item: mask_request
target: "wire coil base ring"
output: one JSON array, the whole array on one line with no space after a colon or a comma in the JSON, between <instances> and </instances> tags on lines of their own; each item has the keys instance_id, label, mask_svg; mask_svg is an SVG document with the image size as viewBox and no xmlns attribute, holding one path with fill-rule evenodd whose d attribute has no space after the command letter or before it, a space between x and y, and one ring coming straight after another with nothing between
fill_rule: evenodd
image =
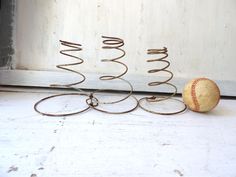
<instances>
[{"instance_id":1,"label":"wire coil base ring","mask_svg":"<svg viewBox=\"0 0 236 177\"><path fill-rule=\"evenodd\" d=\"M186 111L187 107L185 103L184 105L184 102L175 98L168 98L168 100L174 100L178 102L179 102L185 106L180 110L179 111L167 112L160 112L154 111L150 109L145 108L142 104L145 100L148 104L149 102L150 104L150 101L146 100L152 98L150 97L144 97L140 99L139 102L139 107L144 110L150 113L162 115L173 115L181 113L185 111ZM152 103L156 102L156 103L167 100L164 98L166 97L161 97L161 96L159 97L153 96L154 99L159 98L163 98L157 101L151 101L151 102Z\"/></svg>"},{"instance_id":2,"label":"wire coil base ring","mask_svg":"<svg viewBox=\"0 0 236 177\"><path fill-rule=\"evenodd\" d=\"M91 108L100 112L101 112L109 114L123 114L128 113L133 111L139 106L139 102L135 96L132 95L127 98L126 99L126 100L132 97L132 99L134 99L136 103L134 107L133 105L133 107L129 109L124 111L116 112L109 111L99 108L98 109L99 105L98 103L97 106ZM117 103L112 103L112 105L114 105Z\"/></svg>"},{"instance_id":3,"label":"wire coil base ring","mask_svg":"<svg viewBox=\"0 0 236 177\"><path fill-rule=\"evenodd\" d=\"M34 108L35 111L42 115L47 116L56 117L60 117L69 116L77 114L84 112L88 110L92 107L94 107L90 105L87 102L88 99L91 99L90 94L86 93L64 93L62 94L58 94L49 96L42 99L35 103ZM89 98L87 99L86 100L86 104L87 104L86 108L83 109L75 112L65 113L55 114L57 113L47 113L39 110L38 107L41 103L47 100L57 97L65 96L69 96L70 95L76 95L85 96ZM97 100L94 96L93 99ZM93 106L95 107L95 105Z\"/></svg>"}]
</instances>

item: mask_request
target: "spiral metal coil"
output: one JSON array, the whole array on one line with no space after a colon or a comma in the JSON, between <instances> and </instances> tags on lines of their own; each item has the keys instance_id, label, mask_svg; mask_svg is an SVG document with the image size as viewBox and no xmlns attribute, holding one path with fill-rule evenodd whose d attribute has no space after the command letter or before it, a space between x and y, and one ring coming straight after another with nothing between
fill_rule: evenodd
<instances>
[{"instance_id":1,"label":"spiral metal coil","mask_svg":"<svg viewBox=\"0 0 236 177\"><path fill-rule=\"evenodd\" d=\"M69 53L73 52L77 52L82 51L81 44L74 43L66 41L60 40L61 45L64 46L68 47L68 49L64 49L60 51L61 54L67 56L67 57L71 57L77 60L77 62L75 62L67 64L60 64L56 66L57 68L71 72L72 72L81 76L82 78L81 80L73 83L61 85L59 84L53 84L50 86L55 87L71 87L80 84L85 81L86 77L81 73L72 69L66 68L69 66L73 66L82 64L84 61L83 59Z\"/></svg>"},{"instance_id":2,"label":"spiral metal coil","mask_svg":"<svg viewBox=\"0 0 236 177\"><path fill-rule=\"evenodd\" d=\"M79 81L67 84L59 85L61 84L53 84L49 86L56 87L61 87L72 88L81 92L77 93L70 93L58 94L46 97L42 99L35 103L34 108L35 111L43 115L50 116L66 116L73 115L84 112L85 111L92 107L98 106L97 105L98 100L90 94L86 93L81 93L84 92L80 89L73 87L74 86L80 84L85 81L86 77L81 73L72 69L66 67L72 66L79 65L83 63L84 61L83 59L71 54L73 52L77 52L82 50L81 46L83 45L75 43L74 43L66 41L60 40L61 45L69 48L65 49L64 49L60 51L61 54L71 58L73 58L77 60L77 62L75 62L67 64L61 64L56 66L57 68L71 72L81 76L83 78ZM39 110L38 107L41 103L46 101L47 100L57 97L68 96L72 96L78 95L87 97L86 102L85 104L88 105L84 109L69 113L57 113L59 114L53 113L47 113Z\"/></svg>"},{"instance_id":3,"label":"spiral metal coil","mask_svg":"<svg viewBox=\"0 0 236 177\"><path fill-rule=\"evenodd\" d=\"M101 62L108 62L118 64L124 67L124 68L123 72L117 75L104 75L99 78L100 80L105 81L109 81L113 80L118 79L124 82L129 85L130 90L129 92L124 98L113 101L104 102L100 102L100 101L96 104L112 104L119 103L131 97L135 100L136 103L134 107L128 110L119 112L113 112L101 109L97 107L92 107L95 109L102 112L114 114L118 114L127 113L132 111L138 107L138 100L132 95L133 91L133 87L130 82L122 78L128 71L128 66L124 63L119 60L124 57L126 54L126 53L121 47L125 46L124 45L124 41L120 38L114 37L102 36L104 46L102 46L102 49L113 50L117 50L121 52L121 54L117 57L110 59L102 59ZM100 89L95 91L91 94L96 95L97 92L111 91L115 91L111 89Z\"/></svg>"},{"instance_id":4,"label":"spiral metal coil","mask_svg":"<svg viewBox=\"0 0 236 177\"><path fill-rule=\"evenodd\" d=\"M161 57L153 59L148 59L147 62L160 62L165 64L165 66L159 69L152 69L147 72L150 73L155 73L164 72L168 74L169 74L169 78L163 81L155 81L148 83L148 86L155 86L166 85L171 86L174 90L175 91L171 94L167 96L152 96L144 97L139 100L139 106L146 111L149 112L156 114L165 115L172 115L177 114L183 112L187 109L187 106L181 101L177 99L173 98L173 96L175 96L177 92L177 87L169 82L173 77L173 73L167 69L170 66L170 62L167 60L166 59L168 56L168 51L166 47L163 47L163 49L149 49L147 50L147 54L152 55L161 55ZM170 99L177 101L184 105L183 108L177 111L169 112L159 112L151 110L143 106L143 102L146 101L147 103L156 102L156 103L167 100Z\"/></svg>"},{"instance_id":5,"label":"spiral metal coil","mask_svg":"<svg viewBox=\"0 0 236 177\"><path fill-rule=\"evenodd\" d=\"M139 100L137 100L135 96L132 95L133 91L133 87L130 82L122 78L128 71L128 66L124 63L120 61L127 53L121 48L124 46L124 42L122 39L115 37L102 36L103 40L103 44L102 49L111 50L117 50L121 52L120 56L110 59L102 59L101 62L107 62L116 64L120 65L124 68L122 73L115 75L104 75L99 78L101 81L105 81L120 80L125 83L129 86L129 93L125 96L120 99L114 101L100 102L96 95L100 92L117 91L112 89L99 89L94 91L90 93L85 93L83 90L73 87L85 81L86 77L82 73L69 68L68 67L82 64L84 61L83 59L78 57L70 53L78 52L82 50L82 46L79 44L66 41L60 40L61 45L68 48L60 51L62 55L78 60L72 63L66 64L60 64L56 66L57 68L71 72L80 76L81 78L79 81L67 84L52 84L51 87L59 87L72 88L80 91L76 93L70 93L58 94L46 97L42 99L35 103L34 107L35 111L43 115L50 116L68 116L73 115L87 111L91 108L101 112L112 114L121 114L130 112L134 110L139 106L144 110L152 113L164 115L171 115L180 113L186 110L187 106L181 101L172 97L178 92L176 86L168 82L173 78L173 73L167 69L170 65L170 62L166 60L168 53L167 48L159 49L148 49L146 54L153 55L161 55L161 57L153 59L148 59L147 62L160 62L165 64L165 66L159 69L152 69L147 72L152 73L164 72L169 74L169 78L163 81L154 81L147 84L150 86L168 85L174 89L173 93L168 96L150 96L144 97ZM80 96L85 97L85 108L71 112L63 113L51 113L40 111L38 107L41 103L47 100L52 99L56 97L61 97L63 96ZM151 110L147 108L143 105L144 102L151 103L157 103L169 99L174 100L184 105L184 107L177 111L169 112L159 112ZM126 110L122 111L117 111L115 112L106 110L101 108L101 105L122 103L126 100L132 98L136 103L130 108Z\"/></svg>"}]
</instances>

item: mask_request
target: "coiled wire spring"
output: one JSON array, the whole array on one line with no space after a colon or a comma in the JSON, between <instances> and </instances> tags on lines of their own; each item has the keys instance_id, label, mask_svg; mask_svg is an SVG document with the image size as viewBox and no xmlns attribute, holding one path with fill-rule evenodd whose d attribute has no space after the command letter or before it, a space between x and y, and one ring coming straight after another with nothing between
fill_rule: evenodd
<instances>
[{"instance_id":1,"label":"coiled wire spring","mask_svg":"<svg viewBox=\"0 0 236 177\"><path fill-rule=\"evenodd\" d=\"M83 64L82 63L85 61L83 59L71 54L71 52L78 52L82 50L82 48L81 44L60 40L60 44L65 47L67 47L67 49L64 49L60 51L61 54L68 57L72 58L76 60L77 61L72 63L66 64L60 64L56 66L57 68L71 72L81 76L81 78L79 81L67 84L53 84L49 86L54 87L59 87L72 88L79 91L80 92L74 93L68 93L58 94L46 97L42 99L35 103L34 108L35 111L43 115L50 116L68 116L77 114L88 110L92 106L97 106L93 103L98 102L95 98L90 95L92 94L86 93L82 90L78 88L76 88L73 86L80 84L85 81L86 77L80 72L79 72L67 67ZM82 96L87 97L86 102L89 102L90 100L90 104L86 104L85 108L75 111L67 113L50 113L39 110L38 106L43 102L45 102L47 100L57 97L68 96Z\"/></svg>"},{"instance_id":2,"label":"coiled wire spring","mask_svg":"<svg viewBox=\"0 0 236 177\"><path fill-rule=\"evenodd\" d=\"M60 40L61 45L69 48L67 49L60 50L60 52L62 55L76 59L76 62L71 63L67 64L60 64L56 66L57 68L71 72L72 72L81 76L82 77L81 80L73 83L66 84L60 85L62 84L52 84L49 86L56 87L69 87L69 88L76 85L80 84L84 82L86 78L82 73L69 68L67 67L72 66L79 65L83 63L84 61L83 59L69 53L72 52L77 52L82 51L81 44L74 43L66 41Z\"/></svg>"},{"instance_id":3,"label":"coiled wire spring","mask_svg":"<svg viewBox=\"0 0 236 177\"><path fill-rule=\"evenodd\" d=\"M71 52L77 52L82 50L81 45L76 43L60 40L61 45L68 48L60 51L61 54L66 56L72 58L76 59L77 61L72 63L66 64L60 64L56 66L57 68L71 72L81 76L81 80L72 83L66 84L53 84L49 86L54 87L59 87L72 88L80 91L76 93L68 93L58 94L46 97L38 101L34 106L35 111L43 115L52 116L67 116L76 114L81 113L91 108L95 109L95 110L111 114L120 114L127 113L132 111L138 107L138 101L132 94L133 88L130 82L122 78L128 71L128 66L119 60L124 57L126 53L121 47L124 46L124 42L122 39L114 37L102 36L104 46L101 48L106 49L113 49L118 50L122 52L122 54L115 58L111 59L102 59L101 62L110 62L118 64L123 66L124 70L121 74L115 75L105 75L98 78L102 81L106 81L118 79L124 82L129 86L130 90L128 95L123 98L113 101L101 102L95 97L96 93L106 91L116 91L111 89L100 89L95 91L91 93L86 93L82 90L73 86L80 84L85 81L86 77L80 72L74 70L68 67L82 64L84 61L83 59L71 54ZM87 97L86 101L87 107L83 109L74 112L66 113L50 113L38 110L38 106L45 101L57 97L66 96L70 96L72 95L78 95ZM124 111L119 111L115 112L102 109L97 106L104 104L115 104L124 101L130 97L135 100L135 105L131 108Z\"/></svg>"},{"instance_id":4,"label":"coiled wire spring","mask_svg":"<svg viewBox=\"0 0 236 177\"><path fill-rule=\"evenodd\" d=\"M153 81L148 83L148 86L155 86L166 85L171 86L174 90L175 91L171 94L166 96L158 96L156 95L144 97L139 100L139 106L144 110L151 113L163 115L172 115L180 113L185 111L187 107L183 102L177 99L173 98L173 96L175 96L177 92L177 87L169 82L173 77L173 73L167 69L170 65L170 62L167 60L166 59L168 56L168 51L166 47L163 47L163 49L148 49L147 52L148 55L161 55L161 57L153 59L148 59L147 62L160 62L165 64L165 66L159 69L152 69L147 72L150 73L156 73L163 72L169 74L169 76L166 80L162 81ZM149 108L145 107L143 103L146 101L146 103L158 103L169 99L171 99L181 103L184 106L180 110L171 112L161 112L152 110Z\"/></svg>"},{"instance_id":5,"label":"coiled wire spring","mask_svg":"<svg viewBox=\"0 0 236 177\"><path fill-rule=\"evenodd\" d=\"M117 64L123 66L124 69L123 72L117 75L104 75L99 78L102 81L109 81L118 79L124 82L124 83L128 84L129 88L130 89L128 94L124 97L120 99L114 101L100 102L97 98L98 102L97 105L106 104L114 104L119 103L131 97L135 100L135 103L133 107L124 111L119 111L115 112L102 109L97 106L98 107L92 107L95 109L102 112L113 114L121 114L130 112L134 110L138 107L138 100L132 95L133 91L133 87L130 82L122 78L128 71L128 66L119 59L122 59L126 54L126 53L121 47L125 46L124 45L124 41L121 38L105 36L102 36L104 46L102 46L102 49L111 50L117 50L121 52L122 53L118 56L114 58L110 59L102 59L101 62L108 62ZM106 92L112 91L116 91L113 89L100 89L93 92L92 95L96 95L97 94L95 93L107 91Z\"/></svg>"},{"instance_id":6,"label":"coiled wire spring","mask_svg":"<svg viewBox=\"0 0 236 177\"><path fill-rule=\"evenodd\" d=\"M129 90L128 94L120 99L113 101L100 102L95 95L99 92L103 92L116 91L115 89L98 89L91 93L87 93L80 89L75 87L76 85L80 84L85 81L86 77L80 72L74 70L69 67L82 64L84 61L83 59L71 54L71 52L78 52L82 50L82 46L79 44L66 41L60 40L61 45L68 48L60 51L62 55L72 58L76 60L76 62L64 64L60 64L56 66L57 68L71 72L77 74L82 78L80 80L72 83L64 84L53 84L49 86L54 87L60 87L71 88L75 89L80 92L74 93L68 93L58 94L46 97L42 99L35 103L34 107L35 111L43 115L50 116L66 116L73 115L84 112L91 108L101 112L112 114L121 114L130 112L134 110L139 106L146 111L157 114L166 115L171 115L180 113L186 110L187 106L181 101L172 97L178 92L176 86L168 82L173 78L173 73L167 69L170 65L170 62L165 59L168 57L168 52L166 46L162 49L148 49L146 54L153 55L161 55L163 56L158 58L152 59L148 59L147 62L160 62L165 63L165 66L159 69L152 69L147 72L152 73L164 72L169 74L169 78L163 81L155 81L148 83L149 86L153 86L166 85L170 86L174 89L173 93L167 96L150 96L144 97L139 100L137 100L135 96L132 95L133 91L133 87L130 82L122 78L128 71L128 66L119 59L123 58L127 54L122 48L124 45L124 41L120 38L114 37L102 36L104 46L102 46L102 49L113 50L117 50L121 52L119 56L109 59L102 59L101 62L108 62L120 65L124 68L123 72L117 75L104 75L99 78L102 81L121 80L129 86ZM83 109L67 113L51 113L40 111L38 107L41 103L45 101L56 97L67 96L72 96L83 96L87 98L85 102L86 106ZM143 103L157 103L169 99L174 100L183 104L183 108L177 111L169 112L158 112L145 107ZM135 104L130 108L123 111L109 111L99 107L101 105L111 104L115 104L120 103L130 98L134 100Z\"/></svg>"}]
</instances>

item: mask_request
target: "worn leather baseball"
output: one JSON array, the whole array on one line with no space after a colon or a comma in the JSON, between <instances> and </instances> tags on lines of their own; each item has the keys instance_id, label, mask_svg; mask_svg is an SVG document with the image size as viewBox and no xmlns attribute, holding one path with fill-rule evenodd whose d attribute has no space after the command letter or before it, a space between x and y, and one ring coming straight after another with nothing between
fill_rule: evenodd
<instances>
[{"instance_id":1,"label":"worn leather baseball","mask_svg":"<svg viewBox=\"0 0 236 177\"><path fill-rule=\"evenodd\" d=\"M189 109L196 112L207 112L211 110L216 107L216 106L219 102L220 98L220 91L218 87L215 82L209 79L205 78L196 78L187 83L184 88L182 95L184 103L188 106Z\"/></svg>"}]
</instances>

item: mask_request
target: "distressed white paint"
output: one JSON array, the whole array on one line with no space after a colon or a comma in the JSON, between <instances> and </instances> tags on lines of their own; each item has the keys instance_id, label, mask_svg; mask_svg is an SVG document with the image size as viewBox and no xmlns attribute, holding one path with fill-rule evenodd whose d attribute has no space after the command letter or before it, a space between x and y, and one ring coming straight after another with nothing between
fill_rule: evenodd
<instances>
[{"instance_id":1,"label":"distressed white paint","mask_svg":"<svg viewBox=\"0 0 236 177\"><path fill-rule=\"evenodd\" d=\"M221 100L219 106L212 112L208 114L199 114L189 111L183 114L168 117L149 114L139 109L132 113L123 115L109 115L96 112L92 110L82 114L70 117L60 118L45 117L35 113L32 106L38 100L53 93L32 93L0 92L0 177L29 177L33 174L37 174L38 177L50 177L54 176L61 177L73 177L78 176L89 177L93 176L112 177L155 177L159 176L170 177L180 177L181 175L189 177L220 177L224 176L231 177L235 177L236 173L236 112L235 108L236 104L235 100ZM17 171L9 171L12 167L17 168ZM56 107L53 103L51 109Z\"/></svg>"},{"instance_id":2,"label":"distressed white paint","mask_svg":"<svg viewBox=\"0 0 236 177\"><path fill-rule=\"evenodd\" d=\"M56 64L66 61L58 53L60 48L59 39L63 39L78 42L84 44L84 51L81 53L85 60L85 64L80 67L82 71L89 72L101 72L106 68L103 64L99 64L99 59L101 59L101 35L121 36L126 42L127 57L123 60L130 66L130 74L146 74L147 66L145 63L146 56L145 51L148 48L167 46L169 48L170 60L173 63L171 68L175 73L177 77L209 76L215 79L233 80L235 75L236 55L235 49L236 41L236 23L234 19L236 15L236 0L230 0L225 1L219 0L193 1L183 0L161 0L157 1L153 0L92 0L88 1L84 0L79 1L71 0L50 1L32 0L22 0L17 3L17 34L18 68L26 68L34 70L50 70L55 69ZM118 67L110 65L111 70Z\"/></svg>"},{"instance_id":3,"label":"distressed white paint","mask_svg":"<svg viewBox=\"0 0 236 177\"><path fill-rule=\"evenodd\" d=\"M219 0L207 0L203 1L193 0L128 0L82 0L78 1L72 0L62 0L58 1L54 0L43 1L39 0L22 0L17 2L16 23L16 69L48 71L56 70L55 65L72 61L58 54L61 47L59 43L59 39L67 40L82 43L84 49L80 54L85 60L85 64L78 66L78 70L99 75L103 72L113 73L119 71L117 65L100 63L100 59L107 55L101 48L102 44L101 35L106 35L122 37L126 43L125 48L128 55L122 60L129 65L128 77L134 76L142 78L148 77L147 70L156 64L148 64L145 62L148 57L146 54L146 48L159 48L165 46L169 48L169 59L171 63L170 69L173 71L177 80L189 79L195 77L208 77L217 81L224 81L236 83L235 75L236 57L236 22L234 19L236 15L236 0L230 0L225 1ZM146 81L142 80L144 90L149 90L144 88ZM37 85L37 81L31 81L33 85ZM106 70L109 66L110 70Z\"/></svg>"},{"instance_id":4,"label":"distressed white paint","mask_svg":"<svg viewBox=\"0 0 236 177\"><path fill-rule=\"evenodd\" d=\"M35 71L15 70L11 71L7 70L0 71L0 80L3 85L24 86L48 87L52 84L64 84L73 83L80 80L80 77L74 74L68 73L59 72L41 71ZM87 77L86 81L74 87L76 88L93 89L104 89L104 88L108 89L125 90L129 90L129 86L125 83L120 80L111 81L107 82L99 80L99 76L95 73L86 73L86 77ZM174 91L172 87L164 85L165 86L151 87L147 86L144 82L150 82L154 79L148 76L142 75L138 77L135 75L128 75L124 78L130 81L135 91L148 92L172 92ZM222 96L236 96L235 88L236 86L236 82L232 81L224 80L217 80L216 82L220 89ZM171 82L178 87L178 93L182 93L184 85L188 82L188 78L174 78ZM168 79L165 77L157 77L163 80Z\"/></svg>"}]
</instances>

